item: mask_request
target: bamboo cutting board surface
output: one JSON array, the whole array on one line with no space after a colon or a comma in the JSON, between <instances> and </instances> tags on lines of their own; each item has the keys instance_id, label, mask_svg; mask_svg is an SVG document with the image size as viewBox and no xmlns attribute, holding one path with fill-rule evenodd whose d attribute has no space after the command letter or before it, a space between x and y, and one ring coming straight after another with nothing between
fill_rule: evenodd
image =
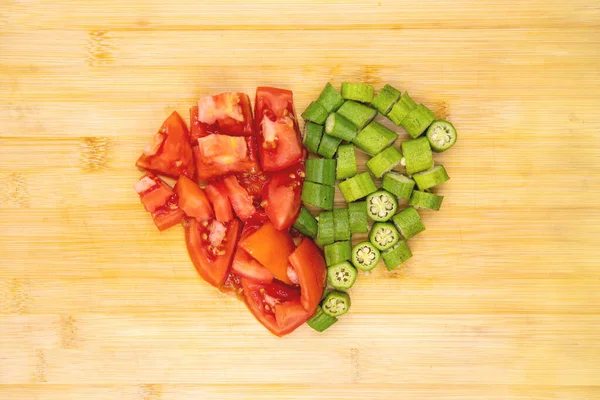
<instances>
[{"instance_id":1,"label":"bamboo cutting board surface","mask_svg":"<svg viewBox=\"0 0 600 400\"><path fill-rule=\"evenodd\" d=\"M175 6L163 1L2 0L0 10L0 399L109 399L154 400L221 399L600 399L600 62L600 8L596 2L547 0L454 2L334 1L188 1ZM131 187L140 174L133 162L165 118L174 109L185 115L197 97L236 89L253 95L258 84L292 88L299 113L327 82L364 81L379 87L389 82L455 124L460 132L457 146L437 158L452 177L439 191L446 197L441 212L423 212L427 230L409 242L415 257L392 273L380 267L369 276L361 276L352 293L352 311L322 335L305 326L283 340L272 336L234 299L219 293L199 279L187 256L181 227L159 234Z\"/></svg>"}]
</instances>

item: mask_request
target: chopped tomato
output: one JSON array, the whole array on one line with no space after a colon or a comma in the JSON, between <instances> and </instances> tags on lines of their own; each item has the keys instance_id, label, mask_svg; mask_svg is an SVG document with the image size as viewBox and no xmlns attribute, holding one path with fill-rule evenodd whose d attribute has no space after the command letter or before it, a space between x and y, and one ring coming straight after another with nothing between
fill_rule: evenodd
<instances>
[{"instance_id":1,"label":"chopped tomato","mask_svg":"<svg viewBox=\"0 0 600 400\"><path fill-rule=\"evenodd\" d=\"M311 314L315 312L316 308L320 301L324 291L326 279L326 264L321 251L310 238L305 238L292 254L289 258L289 260L296 274L301 290L301 303L305 310Z\"/></svg>"},{"instance_id":2,"label":"chopped tomato","mask_svg":"<svg viewBox=\"0 0 600 400\"><path fill-rule=\"evenodd\" d=\"M255 259L261 264L271 271L276 278L288 284L292 283L287 275L288 257L294 252L294 244L289 232L277 230L271 222L266 222L255 232L240 241L239 246L245 250Z\"/></svg>"},{"instance_id":3,"label":"chopped tomato","mask_svg":"<svg viewBox=\"0 0 600 400\"><path fill-rule=\"evenodd\" d=\"M263 202L267 215L275 227L279 230L286 229L293 225L300 211L301 205L301 197L302 185L304 178L304 165L300 163L281 171L270 174L270 179L263 192Z\"/></svg>"},{"instance_id":4,"label":"chopped tomato","mask_svg":"<svg viewBox=\"0 0 600 400\"><path fill-rule=\"evenodd\" d=\"M256 211L256 210L253 204L253 199L243 187L239 183L235 176L229 176L224 179L224 183L227 190L230 202L237 216L244 221L252 216Z\"/></svg>"},{"instance_id":5,"label":"chopped tomato","mask_svg":"<svg viewBox=\"0 0 600 400\"><path fill-rule=\"evenodd\" d=\"M252 125L252 112L249 98L245 93L228 92L213 96L206 96L199 99L196 112L197 132L194 132L199 138L210 134L225 134L233 136L250 136L253 134ZM194 124L194 118L191 123Z\"/></svg>"},{"instance_id":6,"label":"chopped tomato","mask_svg":"<svg viewBox=\"0 0 600 400\"><path fill-rule=\"evenodd\" d=\"M183 212L178 205L178 195L161 179L151 173L147 173L134 185L135 191L139 194L141 202L146 210L151 213L154 223L160 231L167 229L179 223L184 216Z\"/></svg>"},{"instance_id":7,"label":"chopped tomato","mask_svg":"<svg viewBox=\"0 0 600 400\"><path fill-rule=\"evenodd\" d=\"M291 332L306 322L314 312L310 313L305 310L300 301L295 300L275 305L275 314L277 323L283 334Z\"/></svg>"},{"instance_id":8,"label":"chopped tomato","mask_svg":"<svg viewBox=\"0 0 600 400\"><path fill-rule=\"evenodd\" d=\"M175 187L175 190L179 197L179 205L186 215L201 220L207 220L214 217L214 214L208 199L202 189L194 182L184 176L180 176Z\"/></svg>"},{"instance_id":9,"label":"chopped tomato","mask_svg":"<svg viewBox=\"0 0 600 400\"><path fill-rule=\"evenodd\" d=\"M173 112L164 122L159 131L155 135L152 142L146 148L143 153L136 162L137 167L151 171L155 173L177 178L181 175L183 175L193 179L195 166L193 160L192 150L189 140L190 136L185 122L177 112Z\"/></svg>"},{"instance_id":10,"label":"chopped tomato","mask_svg":"<svg viewBox=\"0 0 600 400\"><path fill-rule=\"evenodd\" d=\"M198 138L208 135L205 131L200 131L200 122L198 119L198 109L197 105L190 108L190 143L196 146Z\"/></svg>"},{"instance_id":11,"label":"chopped tomato","mask_svg":"<svg viewBox=\"0 0 600 400\"><path fill-rule=\"evenodd\" d=\"M233 258L240 229L240 223L235 219L228 223L224 224L216 220L199 222L194 219L190 219L186 227L186 243L189 254L192 261L199 274L210 284L216 287L222 286L228 276L228 272Z\"/></svg>"},{"instance_id":12,"label":"chopped tomato","mask_svg":"<svg viewBox=\"0 0 600 400\"><path fill-rule=\"evenodd\" d=\"M258 145L261 165L264 171L277 171L290 166L301 160L304 154L300 138L299 128L293 105L292 91L266 87L259 87L256 92L255 109L255 127L258 137Z\"/></svg>"},{"instance_id":13,"label":"chopped tomato","mask_svg":"<svg viewBox=\"0 0 600 400\"><path fill-rule=\"evenodd\" d=\"M268 180L268 178L266 174L260 171L255 171L251 172L244 172L237 175L238 181L241 187L243 187L248 193L255 201L255 203L259 203L262 196L264 186Z\"/></svg>"},{"instance_id":14,"label":"chopped tomato","mask_svg":"<svg viewBox=\"0 0 600 400\"><path fill-rule=\"evenodd\" d=\"M217 134L212 134L198 139L198 146L193 149L198 177L202 181L206 181L231 173L250 171L256 169L256 163L252 157L252 151L248 145L254 143L248 138L236 137Z\"/></svg>"},{"instance_id":15,"label":"chopped tomato","mask_svg":"<svg viewBox=\"0 0 600 400\"><path fill-rule=\"evenodd\" d=\"M169 202L163 207L157 210L151 214L154 223L161 232L169 228L178 224L183 218L185 214L177 205L176 202L174 203Z\"/></svg>"},{"instance_id":16,"label":"chopped tomato","mask_svg":"<svg viewBox=\"0 0 600 400\"><path fill-rule=\"evenodd\" d=\"M246 278L259 283L271 283L274 278L272 272L267 269L254 259L244 250L238 247L232 265L232 271L236 274L243 278Z\"/></svg>"},{"instance_id":17,"label":"chopped tomato","mask_svg":"<svg viewBox=\"0 0 600 400\"><path fill-rule=\"evenodd\" d=\"M216 219L221 222L227 222L233 220L233 213L230 201L228 197L228 192L223 183L218 181L215 181L205 187L205 193L213 207Z\"/></svg>"}]
</instances>

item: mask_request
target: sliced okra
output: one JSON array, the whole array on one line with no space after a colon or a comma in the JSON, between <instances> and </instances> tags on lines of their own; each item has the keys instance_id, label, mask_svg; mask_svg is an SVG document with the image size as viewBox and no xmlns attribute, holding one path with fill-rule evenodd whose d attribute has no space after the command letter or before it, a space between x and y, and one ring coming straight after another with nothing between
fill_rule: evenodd
<instances>
[{"instance_id":1,"label":"sliced okra","mask_svg":"<svg viewBox=\"0 0 600 400\"><path fill-rule=\"evenodd\" d=\"M406 117L402 120L401 125L412 138L417 138L432 124L435 119L435 115L425 106L420 103L417 107L410 111Z\"/></svg>"},{"instance_id":2,"label":"sliced okra","mask_svg":"<svg viewBox=\"0 0 600 400\"><path fill-rule=\"evenodd\" d=\"M338 146L337 155L337 164L336 179L340 180L352 177L356 175L357 171L357 167L355 146L351 144L346 144Z\"/></svg>"},{"instance_id":3,"label":"sliced okra","mask_svg":"<svg viewBox=\"0 0 600 400\"><path fill-rule=\"evenodd\" d=\"M311 152L317 154L319 146L323 133L323 126L310 121L305 124L305 133L303 141L304 146Z\"/></svg>"},{"instance_id":4,"label":"sliced okra","mask_svg":"<svg viewBox=\"0 0 600 400\"><path fill-rule=\"evenodd\" d=\"M418 172L425 171L433 166L433 155L427 138L421 136L421 138L405 141L401 143L405 167L408 174L412 175Z\"/></svg>"},{"instance_id":5,"label":"sliced okra","mask_svg":"<svg viewBox=\"0 0 600 400\"><path fill-rule=\"evenodd\" d=\"M382 222L388 221L396 213L398 206L396 198L390 193L384 190L379 190L369 195L366 200L367 204L367 211L368 215L373 221Z\"/></svg>"},{"instance_id":6,"label":"sliced okra","mask_svg":"<svg viewBox=\"0 0 600 400\"><path fill-rule=\"evenodd\" d=\"M398 242L395 246L390 249L386 251L382 252L381 256L388 270L393 270L412 257L412 253L406 241L403 240Z\"/></svg>"},{"instance_id":7,"label":"sliced okra","mask_svg":"<svg viewBox=\"0 0 600 400\"><path fill-rule=\"evenodd\" d=\"M450 179L445 169L442 165L435 165L427 170L414 174L413 178L417 185L420 191L424 191L434 187L449 180Z\"/></svg>"},{"instance_id":8,"label":"sliced okra","mask_svg":"<svg viewBox=\"0 0 600 400\"><path fill-rule=\"evenodd\" d=\"M413 237L426 229L421 219L419 214L416 209L412 207L409 207L404 210L393 216L392 220L394 224L404 239L408 239Z\"/></svg>"},{"instance_id":9,"label":"sliced okra","mask_svg":"<svg viewBox=\"0 0 600 400\"><path fill-rule=\"evenodd\" d=\"M348 294L344 292L335 290L328 293L321 305L324 313L328 315L333 317L337 317L347 313L350 308L351 304L350 298Z\"/></svg>"},{"instance_id":10,"label":"sliced okra","mask_svg":"<svg viewBox=\"0 0 600 400\"><path fill-rule=\"evenodd\" d=\"M374 119L378 111L368 106L354 101L348 100L339 108L337 112L344 117L350 121L356 126L359 131L362 129Z\"/></svg>"},{"instance_id":11,"label":"sliced okra","mask_svg":"<svg viewBox=\"0 0 600 400\"><path fill-rule=\"evenodd\" d=\"M400 126L404 118L408 115L410 111L417 107L417 105L410 97L406 91L400 98L400 99L392 108L387 115L387 116L395 125Z\"/></svg>"},{"instance_id":12,"label":"sliced okra","mask_svg":"<svg viewBox=\"0 0 600 400\"><path fill-rule=\"evenodd\" d=\"M372 103L374 95L374 90L373 86L367 84L359 83L353 83L343 82L341 86L341 93L343 98L347 100L352 100L364 103Z\"/></svg>"},{"instance_id":13,"label":"sliced okra","mask_svg":"<svg viewBox=\"0 0 600 400\"><path fill-rule=\"evenodd\" d=\"M331 136L325 133L323 133L319 146L317 153L323 157L328 158L333 158L342 140L338 138Z\"/></svg>"},{"instance_id":14,"label":"sliced okra","mask_svg":"<svg viewBox=\"0 0 600 400\"><path fill-rule=\"evenodd\" d=\"M329 113L336 111L344 102L344 100L340 93L328 82L323 89L318 98L317 102Z\"/></svg>"},{"instance_id":15,"label":"sliced okra","mask_svg":"<svg viewBox=\"0 0 600 400\"><path fill-rule=\"evenodd\" d=\"M375 121L372 121L358 133L353 142L357 147L372 156L374 156L382 151L387 147L392 145L398 139L398 134L397 134L381 124Z\"/></svg>"},{"instance_id":16,"label":"sliced okra","mask_svg":"<svg viewBox=\"0 0 600 400\"><path fill-rule=\"evenodd\" d=\"M309 105L305 111L301 115L304 120L313 122L317 124L322 125L325 121L328 115L327 110L319 103L313 100Z\"/></svg>"},{"instance_id":17,"label":"sliced okra","mask_svg":"<svg viewBox=\"0 0 600 400\"><path fill-rule=\"evenodd\" d=\"M349 221L350 229L351 233L364 233L368 232L368 219L367 204L365 200L361 202L353 202L348 204Z\"/></svg>"},{"instance_id":18,"label":"sliced okra","mask_svg":"<svg viewBox=\"0 0 600 400\"><path fill-rule=\"evenodd\" d=\"M318 230L318 223L316 219L310 213L305 207L301 207L300 212L293 226L297 230L307 236L314 238L317 236Z\"/></svg>"},{"instance_id":19,"label":"sliced okra","mask_svg":"<svg viewBox=\"0 0 600 400\"><path fill-rule=\"evenodd\" d=\"M335 184L336 167L336 160L323 158L306 159L306 174L305 181L317 183L332 186Z\"/></svg>"},{"instance_id":20,"label":"sliced okra","mask_svg":"<svg viewBox=\"0 0 600 400\"><path fill-rule=\"evenodd\" d=\"M419 209L439 210L443 201L443 197L432 193L414 190L409 201L409 205Z\"/></svg>"},{"instance_id":21,"label":"sliced okra","mask_svg":"<svg viewBox=\"0 0 600 400\"><path fill-rule=\"evenodd\" d=\"M350 240L351 236L349 218L349 213L347 208L338 208L333 210L334 224L334 233L335 241L341 241Z\"/></svg>"},{"instance_id":22,"label":"sliced okra","mask_svg":"<svg viewBox=\"0 0 600 400\"><path fill-rule=\"evenodd\" d=\"M400 234L392 223L384 222L378 222L373 225L369 234L369 240L378 250L383 251L389 249L395 245L400 239Z\"/></svg>"},{"instance_id":23,"label":"sliced okra","mask_svg":"<svg viewBox=\"0 0 600 400\"><path fill-rule=\"evenodd\" d=\"M354 284L356 280L358 273L355 267L349 262L346 261L341 263L330 266L327 269L327 279L329 283L334 289L341 290L347 290L351 288Z\"/></svg>"},{"instance_id":24,"label":"sliced okra","mask_svg":"<svg viewBox=\"0 0 600 400\"><path fill-rule=\"evenodd\" d=\"M382 188L393 194L398 198L405 199L410 199L415 184L414 180L400 173L396 172L387 172L383 177L382 184Z\"/></svg>"},{"instance_id":25,"label":"sliced okra","mask_svg":"<svg viewBox=\"0 0 600 400\"><path fill-rule=\"evenodd\" d=\"M331 244L325 245L324 248L325 261L328 266L338 264L351 259L351 245L349 241L340 241Z\"/></svg>"},{"instance_id":26,"label":"sliced okra","mask_svg":"<svg viewBox=\"0 0 600 400\"><path fill-rule=\"evenodd\" d=\"M327 118L325 122L325 132L329 135L350 142L355 138L358 132L358 128L350 121L345 117L336 112L332 112Z\"/></svg>"},{"instance_id":27,"label":"sliced okra","mask_svg":"<svg viewBox=\"0 0 600 400\"><path fill-rule=\"evenodd\" d=\"M307 319L307 324L313 329L319 332L323 332L337 322L339 320L336 318L324 313L323 309L319 306L318 306L315 314L308 320Z\"/></svg>"},{"instance_id":28,"label":"sliced okra","mask_svg":"<svg viewBox=\"0 0 600 400\"><path fill-rule=\"evenodd\" d=\"M304 181L301 197L302 201L310 205L327 210L332 210L333 208L335 191L334 187L317 183Z\"/></svg>"},{"instance_id":29,"label":"sliced okra","mask_svg":"<svg viewBox=\"0 0 600 400\"><path fill-rule=\"evenodd\" d=\"M401 95L400 91L399 91L387 83L378 93L373 100L371 104L383 115L386 116L392 108L396 102L400 99Z\"/></svg>"},{"instance_id":30,"label":"sliced okra","mask_svg":"<svg viewBox=\"0 0 600 400\"><path fill-rule=\"evenodd\" d=\"M366 271L370 271L376 267L380 259L380 252L372 243L368 242L362 242L354 246L352 250L352 262L355 267L361 270Z\"/></svg>"},{"instance_id":31,"label":"sliced okra","mask_svg":"<svg viewBox=\"0 0 600 400\"><path fill-rule=\"evenodd\" d=\"M368 172L363 172L342 182L340 182L338 186L343 196L348 203L358 200L369 195L377 190L375 183Z\"/></svg>"},{"instance_id":32,"label":"sliced okra","mask_svg":"<svg viewBox=\"0 0 600 400\"><path fill-rule=\"evenodd\" d=\"M319 216L317 235L317 243L322 246L334 243L335 238L334 233L334 220L332 211L322 211Z\"/></svg>"},{"instance_id":33,"label":"sliced okra","mask_svg":"<svg viewBox=\"0 0 600 400\"><path fill-rule=\"evenodd\" d=\"M396 147L390 146L382 151L378 154L366 162L367 166L370 170L377 178L381 178L384 174L392 170L398 166L401 162L402 158L402 154Z\"/></svg>"},{"instance_id":34,"label":"sliced okra","mask_svg":"<svg viewBox=\"0 0 600 400\"><path fill-rule=\"evenodd\" d=\"M449 149L456 143L457 137L457 133L455 127L450 122L443 120L437 120L432 123L427 130L426 136L430 142L432 150L435 152L443 152Z\"/></svg>"}]
</instances>

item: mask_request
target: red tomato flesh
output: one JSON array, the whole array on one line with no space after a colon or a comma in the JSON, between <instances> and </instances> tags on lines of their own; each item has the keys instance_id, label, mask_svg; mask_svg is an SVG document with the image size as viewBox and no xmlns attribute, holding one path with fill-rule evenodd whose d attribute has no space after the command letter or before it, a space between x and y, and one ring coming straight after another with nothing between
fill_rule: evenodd
<instances>
[{"instance_id":1,"label":"red tomato flesh","mask_svg":"<svg viewBox=\"0 0 600 400\"><path fill-rule=\"evenodd\" d=\"M154 223L161 232L179 223L184 216L183 212L178 205L178 195L161 179L151 173L147 173L134 185L135 191L139 194L141 202L146 210L151 213Z\"/></svg>"},{"instance_id":2,"label":"red tomato flesh","mask_svg":"<svg viewBox=\"0 0 600 400\"><path fill-rule=\"evenodd\" d=\"M232 271L241 277L260 283L271 283L274 278L272 272L267 269L254 259L244 250L238 247L232 264Z\"/></svg>"},{"instance_id":3,"label":"red tomato flesh","mask_svg":"<svg viewBox=\"0 0 600 400\"><path fill-rule=\"evenodd\" d=\"M308 313L313 314L322 297L324 291L326 279L326 264L321 251L310 238L305 238L292 254L289 258L289 260L296 273L301 290L301 304Z\"/></svg>"},{"instance_id":4,"label":"red tomato flesh","mask_svg":"<svg viewBox=\"0 0 600 400\"><path fill-rule=\"evenodd\" d=\"M237 216L243 221L251 217L256 211L256 209L253 204L253 199L243 187L239 183L235 176L229 176L224 179L224 183L227 190L229 199L234 210Z\"/></svg>"},{"instance_id":5,"label":"red tomato flesh","mask_svg":"<svg viewBox=\"0 0 600 400\"><path fill-rule=\"evenodd\" d=\"M233 213L230 201L228 197L228 192L223 183L219 181L215 181L205 187L205 193L213 207L216 218L219 222L227 222L233 220Z\"/></svg>"},{"instance_id":6,"label":"red tomato flesh","mask_svg":"<svg viewBox=\"0 0 600 400\"><path fill-rule=\"evenodd\" d=\"M300 211L301 205L301 198L302 184L305 176L303 163L300 163L281 171L269 174L270 179L263 192L264 205L266 213L276 229L281 230L291 227L294 223Z\"/></svg>"},{"instance_id":7,"label":"red tomato flesh","mask_svg":"<svg viewBox=\"0 0 600 400\"><path fill-rule=\"evenodd\" d=\"M196 183L184 176L180 176L175 187L175 191L179 197L179 206L184 211L187 216L195 218L201 221L210 219L214 217L214 214L209 201L204 192Z\"/></svg>"},{"instance_id":8,"label":"red tomato flesh","mask_svg":"<svg viewBox=\"0 0 600 400\"><path fill-rule=\"evenodd\" d=\"M236 137L224 135L212 134L198 139L198 146L193 148L193 152L195 159L198 179L202 181L208 181L230 173L234 173L255 170L256 164L252 157L253 150L248 148L253 142L248 138Z\"/></svg>"},{"instance_id":9,"label":"red tomato flesh","mask_svg":"<svg viewBox=\"0 0 600 400\"><path fill-rule=\"evenodd\" d=\"M199 138L210 134L225 134L233 136L250 136L253 134L252 127L252 112L249 98L245 93L232 92L228 92L213 96L206 96L199 99L195 113L195 120L192 119L193 126L197 120L197 134Z\"/></svg>"}]
</instances>

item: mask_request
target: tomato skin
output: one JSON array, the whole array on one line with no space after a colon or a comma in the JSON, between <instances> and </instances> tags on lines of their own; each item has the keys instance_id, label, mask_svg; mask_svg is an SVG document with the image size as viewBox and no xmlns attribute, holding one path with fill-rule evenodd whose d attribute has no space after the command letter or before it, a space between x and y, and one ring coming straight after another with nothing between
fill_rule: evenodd
<instances>
[{"instance_id":1,"label":"tomato skin","mask_svg":"<svg viewBox=\"0 0 600 400\"><path fill-rule=\"evenodd\" d=\"M275 317L280 330L280 335L284 335L290 333L306 322L314 312L308 313L299 301L295 300L296 301L290 301L276 305L275 310Z\"/></svg>"},{"instance_id":2,"label":"tomato skin","mask_svg":"<svg viewBox=\"0 0 600 400\"><path fill-rule=\"evenodd\" d=\"M324 291L326 280L326 264L321 251L309 237L304 239L289 258L289 260L296 273L301 290L301 303L305 310L311 314L313 314L322 297Z\"/></svg>"},{"instance_id":3,"label":"tomato skin","mask_svg":"<svg viewBox=\"0 0 600 400\"><path fill-rule=\"evenodd\" d=\"M180 176L175 186L175 191L179 197L179 206L187 216L201 220L201 221L210 219L214 217L213 211L209 201L204 192L196 183L184 176Z\"/></svg>"},{"instance_id":4,"label":"tomato skin","mask_svg":"<svg viewBox=\"0 0 600 400\"><path fill-rule=\"evenodd\" d=\"M146 210L151 213L154 223L161 232L179 223L184 216L183 212L178 205L179 199L177 194L161 179L150 173L146 173L134 186L136 191L139 195L140 199Z\"/></svg>"},{"instance_id":5,"label":"tomato skin","mask_svg":"<svg viewBox=\"0 0 600 400\"><path fill-rule=\"evenodd\" d=\"M222 182L218 181L215 181L205 187L205 194L213 207L216 218L219 222L230 222L233 218L233 213L227 190Z\"/></svg>"},{"instance_id":6,"label":"tomato skin","mask_svg":"<svg viewBox=\"0 0 600 400\"><path fill-rule=\"evenodd\" d=\"M137 167L160 174L175 178L183 175L189 178L194 178L195 168L192 150L189 141L190 135L186 123L177 112L173 112L163 123L157 134L155 134L153 141L145 150L143 154L139 157L136 163Z\"/></svg>"},{"instance_id":7,"label":"tomato skin","mask_svg":"<svg viewBox=\"0 0 600 400\"><path fill-rule=\"evenodd\" d=\"M229 92L211 96L206 96L200 99L192 117L192 124L194 132L193 136L202 137L211 134L226 134L232 136L249 136L253 135L253 126L252 111L249 97L245 93L235 92ZM239 106L241 114L242 120L240 121L228 116L223 116L218 118L213 122L201 122L202 112L199 108L204 102L204 100L210 100L214 105L217 111L224 113L227 108L235 107ZM236 98L240 101L236 104L231 104L231 99Z\"/></svg>"},{"instance_id":8,"label":"tomato skin","mask_svg":"<svg viewBox=\"0 0 600 400\"><path fill-rule=\"evenodd\" d=\"M251 217L256 211L256 209L253 204L253 199L243 187L239 183L235 176L229 176L224 179L224 183L227 190L229 199L234 210L237 216L243 221Z\"/></svg>"},{"instance_id":9,"label":"tomato skin","mask_svg":"<svg viewBox=\"0 0 600 400\"><path fill-rule=\"evenodd\" d=\"M200 130L200 122L198 119L198 107L197 105L190 108L190 142L193 146L197 144L197 139L201 137L208 135Z\"/></svg>"},{"instance_id":10,"label":"tomato skin","mask_svg":"<svg viewBox=\"0 0 600 400\"><path fill-rule=\"evenodd\" d=\"M213 286L220 287L225 283L233 258L240 229L240 223L235 219L225 225L227 229L224 242L215 250L212 250L210 242L206 239L211 225L206 221L202 223L192 219L186 223L185 230L186 244L191 260L200 276L207 282ZM218 251L223 251L223 254L219 254Z\"/></svg>"},{"instance_id":11,"label":"tomato skin","mask_svg":"<svg viewBox=\"0 0 600 400\"><path fill-rule=\"evenodd\" d=\"M270 284L274 278L272 272L267 269L254 259L244 250L238 247L232 264L232 272L241 277L247 279L260 283Z\"/></svg>"},{"instance_id":12,"label":"tomato skin","mask_svg":"<svg viewBox=\"0 0 600 400\"><path fill-rule=\"evenodd\" d=\"M286 229L292 226L297 218L301 208L301 192L305 174L304 163L300 163L281 171L273 173L269 173L270 179L263 191L263 197L265 205L265 211L276 229L281 230Z\"/></svg>"}]
</instances>

